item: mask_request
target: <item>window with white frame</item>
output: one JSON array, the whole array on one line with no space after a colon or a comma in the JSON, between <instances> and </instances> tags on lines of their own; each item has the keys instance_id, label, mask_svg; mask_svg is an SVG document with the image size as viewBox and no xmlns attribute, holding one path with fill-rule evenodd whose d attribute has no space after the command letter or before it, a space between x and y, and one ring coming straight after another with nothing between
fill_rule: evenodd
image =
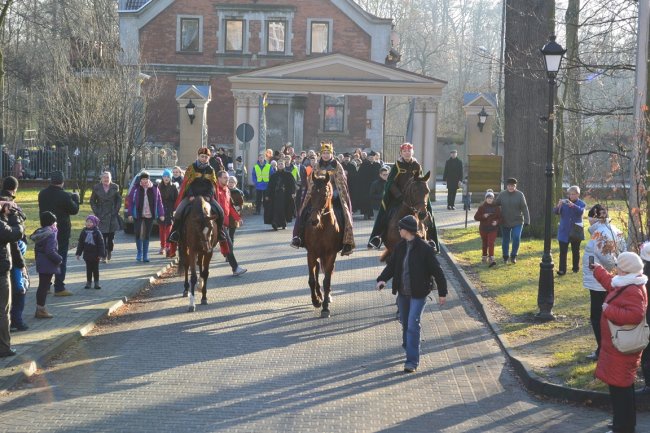
<instances>
[{"instance_id":1,"label":"window with white frame","mask_svg":"<svg viewBox=\"0 0 650 433\"><path fill-rule=\"evenodd\" d=\"M344 132L345 128L345 96L329 96L327 95L323 97L323 132Z\"/></svg>"},{"instance_id":2,"label":"window with white frame","mask_svg":"<svg viewBox=\"0 0 650 433\"><path fill-rule=\"evenodd\" d=\"M244 47L244 21L235 19L226 19L225 22L225 51L230 52L242 52Z\"/></svg>"},{"instance_id":3,"label":"window with white frame","mask_svg":"<svg viewBox=\"0 0 650 433\"><path fill-rule=\"evenodd\" d=\"M282 20L271 20L267 22L267 52L272 53L285 53L286 29L286 21Z\"/></svg>"},{"instance_id":4,"label":"window with white frame","mask_svg":"<svg viewBox=\"0 0 650 433\"><path fill-rule=\"evenodd\" d=\"M329 44L330 42L330 26L329 22L319 21L312 21L310 29L311 51L310 52L314 54L319 53L328 53L330 50Z\"/></svg>"},{"instance_id":5,"label":"window with white frame","mask_svg":"<svg viewBox=\"0 0 650 433\"><path fill-rule=\"evenodd\" d=\"M188 16L179 16L177 23L177 51L184 52L202 52L202 17Z\"/></svg>"}]
</instances>

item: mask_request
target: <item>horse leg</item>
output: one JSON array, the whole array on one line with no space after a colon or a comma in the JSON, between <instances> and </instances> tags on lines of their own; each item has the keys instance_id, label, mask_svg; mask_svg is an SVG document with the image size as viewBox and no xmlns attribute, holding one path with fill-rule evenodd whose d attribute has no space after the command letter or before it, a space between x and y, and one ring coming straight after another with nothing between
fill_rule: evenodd
<instances>
[{"instance_id":1,"label":"horse leg","mask_svg":"<svg viewBox=\"0 0 650 433\"><path fill-rule=\"evenodd\" d=\"M207 298L207 281L209 274L209 265L212 257L212 253L202 254L201 266L200 273L201 271L202 289L202 294L201 305L208 305Z\"/></svg>"},{"instance_id":2,"label":"horse leg","mask_svg":"<svg viewBox=\"0 0 650 433\"><path fill-rule=\"evenodd\" d=\"M318 285L318 262L316 257L312 252L308 252L308 256L309 280L309 285L311 292L312 303L315 308L320 308L322 303L322 299L320 296Z\"/></svg>"},{"instance_id":3,"label":"horse leg","mask_svg":"<svg viewBox=\"0 0 650 433\"><path fill-rule=\"evenodd\" d=\"M189 298L189 307L188 311L193 313L196 309L195 302L195 289L197 281L196 264L196 253L192 252L189 255L189 259L191 268L191 272L190 289L191 290Z\"/></svg>"},{"instance_id":4,"label":"horse leg","mask_svg":"<svg viewBox=\"0 0 650 433\"><path fill-rule=\"evenodd\" d=\"M185 257L185 263L183 264L184 276L184 289L182 297L188 297L189 289L190 285L188 275L189 269L189 265L187 262L187 257Z\"/></svg>"},{"instance_id":5,"label":"horse leg","mask_svg":"<svg viewBox=\"0 0 650 433\"><path fill-rule=\"evenodd\" d=\"M334 270L336 257L336 253L329 256L322 259L324 276L323 284L324 298L323 304L322 306L321 317L325 318L330 317L329 305L331 301L331 280L332 274Z\"/></svg>"}]
</instances>

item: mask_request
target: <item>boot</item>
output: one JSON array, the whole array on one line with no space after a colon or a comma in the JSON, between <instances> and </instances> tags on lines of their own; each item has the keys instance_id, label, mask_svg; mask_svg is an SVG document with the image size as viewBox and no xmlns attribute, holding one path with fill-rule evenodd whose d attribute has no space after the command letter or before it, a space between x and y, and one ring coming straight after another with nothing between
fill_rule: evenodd
<instances>
[{"instance_id":1,"label":"boot","mask_svg":"<svg viewBox=\"0 0 650 433\"><path fill-rule=\"evenodd\" d=\"M108 250L110 251L107 251L106 260L106 262L110 261L112 257L112 251Z\"/></svg>"},{"instance_id":2,"label":"boot","mask_svg":"<svg viewBox=\"0 0 650 433\"><path fill-rule=\"evenodd\" d=\"M489 256L484 256L486 255L482 256L482 263L487 263L488 257Z\"/></svg>"},{"instance_id":3,"label":"boot","mask_svg":"<svg viewBox=\"0 0 650 433\"><path fill-rule=\"evenodd\" d=\"M149 239L142 241L142 261L146 263L150 262L148 252L149 254Z\"/></svg>"},{"instance_id":4,"label":"boot","mask_svg":"<svg viewBox=\"0 0 650 433\"><path fill-rule=\"evenodd\" d=\"M142 247L143 243L141 239L136 239L136 243L137 251L136 259L138 262L142 261Z\"/></svg>"},{"instance_id":5,"label":"boot","mask_svg":"<svg viewBox=\"0 0 650 433\"><path fill-rule=\"evenodd\" d=\"M40 319L44 319L53 318L54 316L49 313L46 309L45 306L37 306L35 314L35 318Z\"/></svg>"}]
</instances>

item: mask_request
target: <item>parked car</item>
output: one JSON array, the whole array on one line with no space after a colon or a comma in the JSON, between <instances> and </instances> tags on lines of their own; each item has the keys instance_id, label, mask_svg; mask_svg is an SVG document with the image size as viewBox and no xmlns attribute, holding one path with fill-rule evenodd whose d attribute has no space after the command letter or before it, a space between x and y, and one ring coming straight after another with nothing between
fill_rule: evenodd
<instances>
[{"instance_id":1,"label":"parked car","mask_svg":"<svg viewBox=\"0 0 650 433\"><path fill-rule=\"evenodd\" d=\"M134 224L128 221L129 211L128 203L127 202L129 193L133 187L139 183L140 179L140 172L136 174L129 184L129 186L125 193L124 202L123 212L124 224L124 232L128 234L134 234ZM142 169L148 172L150 176L150 180L154 183L160 183L162 180L162 174L165 168L153 168L149 169ZM157 231L158 220L154 220L155 231Z\"/></svg>"}]
</instances>

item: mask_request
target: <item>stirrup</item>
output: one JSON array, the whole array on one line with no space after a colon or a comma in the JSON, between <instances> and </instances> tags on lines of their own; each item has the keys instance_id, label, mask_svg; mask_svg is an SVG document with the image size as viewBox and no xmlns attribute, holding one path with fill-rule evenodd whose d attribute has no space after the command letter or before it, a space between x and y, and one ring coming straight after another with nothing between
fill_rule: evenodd
<instances>
[{"instance_id":1,"label":"stirrup","mask_svg":"<svg viewBox=\"0 0 650 433\"><path fill-rule=\"evenodd\" d=\"M168 238L168 242L177 243L178 243L179 239L179 235L177 230L175 230L171 232Z\"/></svg>"},{"instance_id":2,"label":"stirrup","mask_svg":"<svg viewBox=\"0 0 650 433\"><path fill-rule=\"evenodd\" d=\"M371 248L378 249L381 247L382 241L380 237L379 236L375 236L371 238L368 243L368 248Z\"/></svg>"}]
</instances>

